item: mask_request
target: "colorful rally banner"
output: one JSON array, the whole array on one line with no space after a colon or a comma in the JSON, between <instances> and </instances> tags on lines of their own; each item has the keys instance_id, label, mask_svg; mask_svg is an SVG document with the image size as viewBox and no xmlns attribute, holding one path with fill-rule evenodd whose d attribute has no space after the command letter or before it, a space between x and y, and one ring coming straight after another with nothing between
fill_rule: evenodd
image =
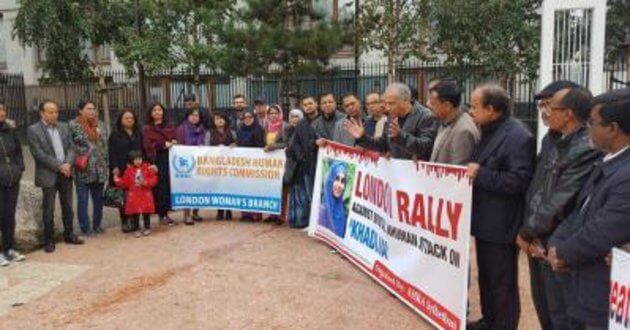
<instances>
[{"instance_id":1,"label":"colorful rally banner","mask_svg":"<svg viewBox=\"0 0 630 330\"><path fill-rule=\"evenodd\" d=\"M630 253L624 251L615 247L612 252L612 261L610 295L609 329L614 330L630 329Z\"/></svg>"},{"instance_id":2,"label":"colorful rally banner","mask_svg":"<svg viewBox=\"0 0 630 330\"><path fill-rule=\"evenodd\" d=\"M311 209L309 234L328 243L435 326L442 329L465 329L466 321L467 291L472 187L463 167L383 158L373 153L330 143L326 148L320 148Z\"/></svg>"},{"instance_id":3,"label":"colorful rally banner","mask_svg":"<svg viewBox=\"0 0 630 330\"><path fill-rule=\"evenodd\" d=\"M259 148L239 148L195 146L175 146L171 149L170 156L171 201L173 209L192 208L198 208L227 209L252 212L262 212L272 214L280 214L281 210L282 179L284 171L285 155L283 151L266 152Z\"/></svg>"}]
</instances>

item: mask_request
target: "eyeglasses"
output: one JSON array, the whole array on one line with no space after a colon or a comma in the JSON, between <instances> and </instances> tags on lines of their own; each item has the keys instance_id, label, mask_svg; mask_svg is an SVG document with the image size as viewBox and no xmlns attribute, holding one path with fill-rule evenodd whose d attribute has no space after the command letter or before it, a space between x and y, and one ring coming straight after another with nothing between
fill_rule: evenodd
<instances>
[{"instance_id":1,"label":"eyeglasses","mask_svg":"<svg viewBox=\"0 0 630 330\"><path fill-rule=\"evenodd\" d=\"M569 108L565 107L552 107L551 104L547 103L539 102L537 105L537 110L541 112L548 116L554 111L560 111L569 110Z\"/></svg>"}]
</instances>

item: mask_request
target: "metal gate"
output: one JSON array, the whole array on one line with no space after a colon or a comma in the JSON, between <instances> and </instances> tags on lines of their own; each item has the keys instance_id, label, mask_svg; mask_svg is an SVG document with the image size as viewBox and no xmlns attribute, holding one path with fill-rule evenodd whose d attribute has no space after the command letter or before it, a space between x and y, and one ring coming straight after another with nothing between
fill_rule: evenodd
<instances>
[{"instance_id":1,"label":"metal gate","mask_svg":"<svg viewBox=\"0 0 630 330\"><path fill-rule=\"evenodd\" d=\"M570 80L589 88L593 94L599 94L604 90L606 82L604 78L604 56L605 36L606 0L544 0L542 8L542 29L540 64L540 82L538 86L542 87L556 80ZM538 130L538 138L539 146L547 129L539 119Z\"/></svg>"}]
</instances>

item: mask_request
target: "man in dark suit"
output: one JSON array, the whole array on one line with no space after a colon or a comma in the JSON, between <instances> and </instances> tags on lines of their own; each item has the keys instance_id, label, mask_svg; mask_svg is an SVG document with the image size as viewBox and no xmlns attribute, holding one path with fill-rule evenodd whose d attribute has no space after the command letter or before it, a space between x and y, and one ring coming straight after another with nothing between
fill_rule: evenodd
<instances>
[{"instance_id":1,"label":"man in dark suit","mask_svg":"<svg viewBox=\"0 0 630 330\"><path fill-rule=\"evenodd\" d=\"M613 247L620 246L630 241L630 98L625 100L592 106L589 120L590 134L594 146L607 154L602 161L597 163L577 197L576 207L550 238L547 259L556 272L570 271L570 275L565 290L567 301L567 312L573 329L606 329L608 321L610 269L604 260Z\"/></svg>"},{"instance_id":2,"label":"man in dark suit","mask_svg":"<svg viewBox=\"0 0 630 330\"><path fill-rule=\"evenodd\" d=\"M481 320L467 325L471 329L517 329L520 313L520 307L517 274L517 262L518 250L514 242L522 220L525 195L533 174L535 157L535 139L529 130L519 121L511 117L511 98L505 90L495 85L486 85L476 89L471 96L471 114L475 123L481 127L482 137L472 157L473 163L468 164L468 175L473 181L473 201L471 231L475 237L482 316Z\"/></svg>"},{"instance_id":3,"label":"man in dark suit","mask_svg":"<svg viewBox=\"0 0 630 330\"><path fill-rule=\"evenodd\" d=\"M345 119L343 127L350 135L356 139L356 144L368 149L389 154L392 158L403 159L412 159L426 161L430 158L437 130L437 122L429 110L416 102L412 103L411 91L407 85L397 82L389 85L385 92L383 101L390 118L385 126L385 134L378 139L365 134L365 128L361 122Z\"/></svg>"},{"instance_id":4,"label":"man in dark suit","mask_svg":"<svg viewBox=\"0 0 630 330\"><path fill-rule=\"evenodd\" d=\"M532 298L542 329L566 329L568 320L566 312L566 303L563 298L562 283L565 279L554 273L546 259L547 242L554 231L573 209L577 195L590 173L595 162L601 157L601 153L591 146L590 139L585 123L589 115L592 97L589 91L573 82L560 80L547 85L536 97L542 120L549 129L548 133L544 136L534 176L527 193L523 225L520 230L516 242L520 249L528 255Z\"/></svg>"},{"instance_id":5,"label":"man in dark suit","mask_svg":"<svg viewBox=\"0 0 630 330\"><path fill-rule=\"evenodd\" d=\"M35 160L35 185L42 188L43 202L44 243L46 252L50 253L55 251L54 234L54 220L55 198L58 191L62 210L62 216L64 228L64 239L67 244L83 244L83 241L74 235L73 230L72 187L72 164L74 160L74 154L70 132L67 124L58 122L58 107L54 101L44 101L39 105L40 121L28 127L27 132L27 137L31 152Z\"/></svg>"}]
</instances>

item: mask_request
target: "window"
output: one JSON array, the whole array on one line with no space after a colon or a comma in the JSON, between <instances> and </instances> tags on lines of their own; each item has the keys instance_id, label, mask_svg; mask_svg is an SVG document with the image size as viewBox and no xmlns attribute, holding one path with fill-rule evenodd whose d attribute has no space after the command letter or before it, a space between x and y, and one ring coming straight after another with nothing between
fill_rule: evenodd
<instances>
[{"instance_id":1,"label":"window","mask_svg":"<svg viewBox=\"0 0 630 330\"><path fill-rule=\"evenodd\" d=\"M355 8L355 0L314 0L313 7L317 12L322 13L325 17L330 19L336 22L347 22L352 20L354 16Z\"/></svg>"},{"instance_id":2,"label":"window","mask_svg":"<svg viewBox=\"0 0 630 330\"><path fill-rule=\"evenodd\" d=\"M109 45L107 43L96 48L95 51L99 53L97 58L103 63L110 63L111 61L111 49Z\"/></svg>"},{"instance_id":3,"label":"window","mask_svg":"<svg viewBox=\"0 0 630 330\"><path fill-rule=\"evenodd\" d=\"M329 19L334 22L343 23L349 23L353 21L355 13L356 0L313 0L313 7L315 11L323 15L327 19ZM354 49L353 45L344 45L340 51L336 54L332 58L349 58L354 56Z\"/></svg>"},{"instance_id":4,"label":"window","mask_svg":"<svg viewBox=\"0 0 630 330\"><path fill-rule=\"evenodd\" d=\"M350 22L354 20L355 10L355 4L356 0L338 0L337 8L338 12L338 21L341 22Z\"/></svg>"},{"instance_id":5,"label":"window","mask_svg":"<svg viewBox=\"0 0 630 330\"><path fill-rule=\"evenodd\" d=\"M109 64L111 61L111 50L110 46L106 44L99 46L93 46L86 43L85 48L85 53L90 61L94 63L98 60L98 64Z\"/></svg>"},{"instance_id":6,"label":"window","mask_svg":"<svg viewBox=\"0 0 630 330\"><path fill-rule=\"evenodd\" d=\"M36 59L36 63L38 66L42 66L46 61L46 51L44 48L36 47L35 50Z\"/></svg>"}]
</instances>

